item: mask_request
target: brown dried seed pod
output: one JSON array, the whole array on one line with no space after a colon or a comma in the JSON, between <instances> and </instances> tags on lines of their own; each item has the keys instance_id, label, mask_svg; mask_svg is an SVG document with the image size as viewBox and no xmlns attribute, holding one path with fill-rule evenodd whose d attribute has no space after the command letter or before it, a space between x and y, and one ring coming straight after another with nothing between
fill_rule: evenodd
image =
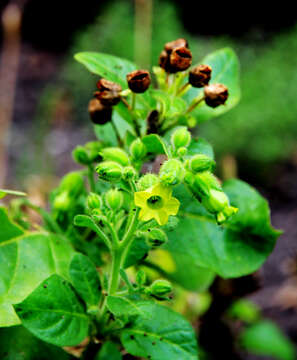
<instances>
[{"instance_id":1,"label":"brown dried seed pod","mask_svg":"<svg viewBox=\"0 0 297 360\"><path fill-rule=\"evenodd\" d=\"M198 65L191 70L189 74L189 82L193 87L200 88L205 86L208 85L209 81L210 81L211 77L212 68L210 66L206 65Z\"/></svg>"},{"instance_id":2,"label":"brown dried seed pod","mask_svg":"<svg viewBox=\"0 0 297 360\"><path fill-rule=\"evenodd\" d=\"M214 108L225 103L228 97L228 89L225 85L221 84L211 84L204 87L204 91L205 99L206 104L211 107Z\"/></svg>"},{"instance_id":3,"label":"brown dried seed pod","mask_svg":"<svg viewBox=\"0 0 297 360\"><path fill-rule=\"evenodd\" d=\"M161 54L160 52L159 61L159 66L162 68L167 72L170 72L168 71L169 69L170 64L169 61L169 57L170 57L166 51L164 50L162 50Z\"/></svg>"},{"instance_id":4,"label":"brown dried seed pod","mask_svg":"<svg viewBox=\"0 0 297 360\"><path fill-rule=\"evenodd\" d=\"M118 84L105 79L100 79L97 83L97 87L99 91L95 92L95 94L94 94L101 103L106 106L113 106L120 102L120 93L122 90L121 86Z\"/></svg>"},{"instance_id":5,"label":"brown dried seed pod","mask_svg":"<svg viewBox=\"0 0 297 360\"><path fill-rule=\"evenodd\" d=\"M188 48L184 47L178 47L173 50L170 56L170 65L169 72L173 73L181 71L183 71L189 68L192 62L192 54L190 50Z\"/></svg>"},{"instance_id":6,"label":"brown dried seed pod","mask_svg":"<svg viewBox=\"0 0 297 360\"><path fill-rule=\"evenodd\" d=\"M135 93L141 93L145 92L148 88L151 82L151 78L149 72L146 70L136 70L126 75L127 79L128 85L131 91Z\"/></svg>"},{"instance_id":7,"label":"brown dried seed pod","mask_svg":"<svg viewBox=\"0 0 297 360\"><path fill-rule=\"evenodd\" d=\"M111 121L112 112L112 108L107 106L104 106L98 99L94 98L89 101L88 107L88 111L91 119L94 124L100 124L102 125L110 121Z\"/></svg>"},{"instance_id":8,"label":"brown dried seed pod","mask_svg":"<svg viewBox=\"0 0 297 360\"><path fill-rule=\"evenodd\" d=\"M186 39L180 38L173 41L169 42L166 43L164 47L165 50L169 55L175 48L180 47L184 47L188 48L188 43Z\"/></svg>"}]
</instances>

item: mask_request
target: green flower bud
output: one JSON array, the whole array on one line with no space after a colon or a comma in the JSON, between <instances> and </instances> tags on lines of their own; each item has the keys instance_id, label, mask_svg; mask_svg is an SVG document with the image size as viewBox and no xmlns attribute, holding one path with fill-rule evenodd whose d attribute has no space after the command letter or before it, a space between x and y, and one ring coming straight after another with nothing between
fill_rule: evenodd
<instances>
[{"instance_id":1,"label":"green flower bud","mask_svg":"<svg viewBox=\"0 0 297 360\"><path fill-rule=\"evenodd\" d=\"M188 151L186 147L180 147L177 152L177 153L179 157L183 157L187 154L187 150Z\"/></svg>"},{"instance_id":2,"label":"green flower bud","mask_svg":"<svg viewBox=\"0 0 297 360\"><path fill-rule=\"evenodd\" d=\"M100 154L103 158L105 160L115 161L116 162L124 166L130 165L129 164L129 158L126 152L120 148L114 147L109 147L111 148L106 148L102 150Z\"/></svg>"},{"instance_id":3,"label":"green flower bud","mask_svg":"<svg viewBox=\"0 0 297 360\"><path fill-rule=\"evenodd\" d=\"M100 209L102 205L102 201L101 196L95 193L92 192L88 195L87 200L87 204L89 209L91 210L96 209Z\"/></svg>"},{"instance_id":4,"label":"green flower bud","mask_svg":"<svg viewBox=\"0 0 297 360\"><path fill-rule=\"evenodd\" d=\"M141 140L142 139L138 138L131 143L130 148L130 152L134 160L140 160L144 158L147 153L147 149L145 145Z\"/></svg>"},{"instance_id":5,"label":"green flower bud","mask_svg":"<svg viewBox=\"0 0 297 360\"><path fill-rule=\"evenodd\" d=\"M192 184L192 191L197 195L201 197L206 196L210 196L210 190L212 189L216 190L221 191L221 186L216 178L212 173L208 171L203 171L205 172L197 173L194 178L194 182Z\"/></svg>"},{"instance_id":6,"label":"green flower bud","mask_svg":"<svg viewBox=\"0 0 297 360\"><path fill-rule=\"evenodd\" d=\"M189 162L189 166L190 170L196 173L197 172L202 172L207 170L211 170L215 165L215 161L210 158L206 155L202 154L197 154L191 158Z\"/></svg>"},{"instance_id":7,"label":"green flower bud","mask_svg":"<svg viewBox=\"0 0 297 360\"><path fill-rule=\"evenodd\" d=\"M150 173L145 175L140 178L137 184L138 191L143 191L151 187L156 184L159 180L157 176L154 174L150 174Z\"/></svg>"},{"instance_id":8,"label":"green flower bud","mask_svg":"<svg viewBox=\"0 0 297 360\"><path fill-rule=\"evenodd\" d=\"M101 163L96 167L96 171L98 174L100 179L102 179L106 181L114 182L118 182L121 180L122 176L123 170L122 166L117 163L113 161L106 161Z\"/></svg>"},{"instance_id":9,"label":"green flower bud","mask_svg":"<svg viewBox=\"0 0 297 360\"><path fill-rule=\"evenodd\" d=\"M193 128L197 125L197 121L195 117L191 116L189 117L188 117L187 121L187 125L189 128Z\"/></svg>"},{"instance_id":10,"label":"green flower bud","mask_svg":"<svg viewBox=\"0 0 297 360\"><path fill-rule=\"evenodd\" d=\"M185 172L184 181L185 183L190 186L194 183L195 177L195 176L192 172L188 171Z\"/></svg>"},{"instance_id":11,"label":"green flower bud","mask_svg":"<svg viewBox=\"0 0 297 360\"><path fill-rule=\"evenodd\" d=\"M225 207L229 206L229 200L226 194L222 191L211 189L209 192L209 196L203 197L202 202L202 203L207 210L212 213L217 213L222 211Z\"/></svg>"},{"instance_id":12,"label":"green flower bud","mask_svg":"<svg viewBox=\"0 0 297 360\"><path fill-rule=\"evenodd\" d=\"M91 212L92 216L96 216L98 220L98 217L102 216L102 211L98 208L93 208Z\"/></svg>"},{"instance_id":13,"label":"green flower bud","mask_svg":"<svg viewBox=\"0 0 297 360\"><path fill-rule=\"evenodd\" d=\"M90 162L87 150L82 146L77 146L72 152L73 159L78 163L84 165L88 165Z\"/></svg>"},{"instance_id":14,"label":"green flower bud","mask_svg":"<svg viewBox=\"0 0 297 360\"><path fill-rule=\"evenodd\" d=\"M65 192L62 192L55 197L53 204L54 209L61 211L67 211L71 206L71 197L70 197L68 192L67 191L63 191Z\"/></svg>"},{"instance_id":15,"label":"green flower bud","mask_svg":"<svg viewBox=\"0 0 297 360\"><path fill-rule=\"evenodd\" d=\"M124 199L123 196L122 192L116 189L110 189L105 195L105 200L107 205L111 210L116 211L121 208Z\"/></svg>"},{"instance_id":16,"label":"green flower bud","mask_svg":"<svg viewBox=\"0 0 297 360\"><path fill-rule=\"evenodd\" d=\"M172 285L166 280L156 280L151 284L150 289L151 295L156 296L158 299L159 297L161 298L169 294L172 290Z\"/></svg>"},{"instance_id":17,"label":"green flower bud","mask_svg":"<svg viewBox=\"0 0 297 360\"><path fill-rule=\"evenodd\" d=\"M137 177L137 173L135 169L131 166L128 166L124 168L123 175L123 179L127 181L133 179L135 179Z\"/></svg>"},{"instance_id":18,"label":"green flower bud","mask_svg":"<svg viewBox=\"0 0 297 360\"><path fill-rule=\"evenodd\" d=\"M100 157L99 153L103 146L103 145L101 142L97 141L92 141L85 144L85 149L87 150L89 159L91 163L100 159Z\"/></svg>"},{"instance_id":19,"label":"green flower bud","mask_svg":"<svg viewBox=\"0 0 297 360\"><path fill-rule=\"evenodd\" d=\"M60 184L59 188L60 192L68 192L70 196L71 197L75 197L79 196L84 189L84 182L81 173L77 172L71 172L64 176Z\"/></svg>"},{"instance_id":20,"label":"green flower bud","mask_svg":"<svg viewBox=\"0 0 297 360\"><path fill-rule=\"evenodd\" d=\"M191 139L191 135L189 131L188 131L186 127L181 127L176 130L173 133L171 137L171 141L172 145L175 149L177 149L181 147L187 147L189 144Z\"/></svg>"},{"instance_id":21,"label":"green flower bud","mask_svg":"<svg viewBox=\"0 0 297 360\"><path fill-rule=\"evenodd\" d=\"M157 228L152 228L154 229L149 229L148 234L147 241L148 245L154 248L158 247L166 243L168 240L166 233L162 230Z\"/></svg>"},{"instance_id":22,"label":"green flower bud","mask_svg":"<svg viewBox=\"0 0 297 360\"><path fill-rule=\"evenodd\" d=\"M220 212L216 214L216 219L218 223L218 224L222 224L224 222L229 218L238 212L238 208L231 206L228 205Z\"/></svg>"},{"instance_id":23,"label":"green flower bud","mask_svg":"<svg viewBox=\"0 0 297 360\"><path fill-rule=\"evenodd\" d=\"M146 275L144 271L143 270L139 270L136 275L136 283L140 286L141 286L145 285L146 281Z\"/></svg>"},{"instance_id":24,"label":"green flower bud","mask_svg":"<svg viewBox=\"0 0 297 360\"><path fill-rule=\"evenodd\" d=\"M163 163L160 169L160 178L161 182L165 185L170 185L172 186L178 184L182 181L184 174L184 169L182 164L179 160L175 159L171 159Z\"/></svg>"}]
</instances>

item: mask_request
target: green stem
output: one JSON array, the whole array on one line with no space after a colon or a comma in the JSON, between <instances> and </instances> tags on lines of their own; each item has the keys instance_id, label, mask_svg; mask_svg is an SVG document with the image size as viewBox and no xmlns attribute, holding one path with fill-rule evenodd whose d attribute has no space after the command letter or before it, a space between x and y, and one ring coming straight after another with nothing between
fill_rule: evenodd
<instances>
[{"instance_id":1,"label":"green stem","mask_svg":"<svg viewBox=\"0 0 297 360\"><path fill-rule=\"evenodd\" d=\"M90 190L93 192L95 192L95 186L94 173L94 169L93 165L89 165L88 168L88 177L90 186Z\"/></svg>"},{"instance_id":2,"label":"green stem","mask_svg":"<svg viewBox=\"0 0 297 360\"><path fill-rule=\"evenodd\" d=\"M205 100L204 94L202 97L194 100L194 101L187 110L186 113L186 114L194 110L201 102Z\"/></svg>"}]
</instances>

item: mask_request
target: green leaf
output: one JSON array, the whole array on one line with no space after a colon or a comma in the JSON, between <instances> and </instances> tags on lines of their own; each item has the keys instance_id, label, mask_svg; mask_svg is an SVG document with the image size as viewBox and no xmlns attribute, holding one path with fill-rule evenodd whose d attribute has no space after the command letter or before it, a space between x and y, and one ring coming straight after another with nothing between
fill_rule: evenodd
<instances>
[{"instance_id":1,"label":"green leaf","mask_svg":"<svg viewBox=\"0 0 297 360\"><path fill-rule=\"evenodd\" d=\"M186 101L179 97L176 97L165 92L161 90L152 90L151 93L154 99L155 98L161 105L161 111L163 116L167 118L171 118L179 115L184 113L187 109L187 105Z\"/></svg>"},{"instance_id":2,"label":"green leaf","mask_svg":"<svg viewBox=\"0 0 297 360\"><path fill-rule=\"evenodd\" d=\"M125 59L120 58L112 55L102 53L92 52L83 52L75 54L74 58L82 64L91 72L102 77L119 84L124 88L128 88L127 87L126 75L130 72L134 71L137 67L135 64Z\"/></svg>"},{"instance_id":3,"label":"green leaf","mask_svg":"<svg viewBox=\"0 0 297 360\"><path fill-rule=\"evenodd\" d=\"M108 296L107 299L107 306L110 312L114 314L115 316L119 317L124 316L141 315L145 316L145 311L143 310L141 306L143 303L143 301L137 302L127 297L112 296Z\"/></svg>"},{"instance_id":4,"label":"green leaf","mask_svg":"<svg viewBox=\"0 0 297 360\"><path fill-rule=\"evenodd\" d=\"M132 355L157 360L171 359L172 360L198 360L196 337L192 327L181 315L166 307L150 302L144 302L138 305L143 314L137 315L129 327L123 330L121 334L121 341L126 350Z\"/></svg>"},{"instance_id":5,"label":"green leaf","mask_svg":"<svg viewBox=\"0 0 297 360\"><path fill-rule=\"evenodd\" d=\"M200 64L206 64L212 66L212 75L210 84L217 83L221 83L228 87L229 96L225 105L222 105L216 108L211 108L204 104L202 106L198 106L191 114L197 117L198 122L203 122L228 111L232 108L239 102L240 98L239 73L239 61L234 51L229 48L224 48L210 54L201 60ZM196 88L191 88L184 97L190 103L197 95L203 91Z\"/></svg>"},{"instance_id":6,"label":"green leaf","mask_svg":"<svg viewBox=\"0 0 297 360\"><path fill-rule=\"evenodd\" d=\"M0 207L0 222L1 226L0 237L0 243L4 241L7 241L13 238L23 235L24 231L18 226L9 219L7 213L6 209L2 207ZM1 284L0 286L0 295L1 293ZM0 265L1 263L3 261L0 261Z\"/></svg>"},{"instance_id":7,"label":"green leaf","mask_svg":"<svg viewBox=\"0 0 297 360\"><path fill-rule=\"evenodd\" d=\"M23 233L18 228L11 223L4 222L5 228L5 232L0 232L1 236L0 249L0 326L10 326L19 324L20 321L11 305L20 302L38 286L43 280L56 273L67 278L68 274L69 265L74 252L73 248L64 237L51 234L30 234L11 238L13 234L16 236ZM6 242L2 237L6 234L7 238Z\"/></svg>"},{"instance_id":8,"label":"green leaf","mask_svg":"<svg viewBox=\"0 0 297 360\"><path fill-rule=\"evenodd\" d=\"M136 264L147 255L150 249L143 236L142 238L135 237L129 249L129 251L127 257L126 256L124 267L127 268Z\"/></svg>"},{"instance_id":9,"label":"green leaf","mask_svg":"<svg viewBox=\"0 0 297 360\"><path fill-rule=\"evenodd\" d=\"M22 326L15 326L13 327L0 329L0 359L7 360L53 360L51 359L60 360L69 360L73 358L71 356L61 349L55 346L46 343L38 339Z\"/></svg>"},{"instance_id":10,"label":"green leaf","mask_svg":"<svg viewBox=\"0 0 297 360\"><path fill-rule=\"evenodd\" d=\"M188 147L188 151L187 156L193 156L197 154L202 154L206 155L212 159L214 159L214 152L212 146L204 139L199 137L198 139L193 138L191 141L190 145Z\"/></svg>"},{"instance_id":11,"label":"green leaf","mask_svg":"<svg viewBox=\"0 0 297 360\"><path fill-rule=\"evenodd\" d=\"M95 134L98 139L99 140L105 143L110 146L116 146L118 145L117 140L117 138L114 130L110 122L103 125L94 125L94 128Z\"/></svg>"},{"instance_id":12,"label":"green leaf","mask_svg":"<svg viewBox=\"0 0 297 360\"><path fill-rule=\"evenodd\" d=\"M292 360L296 359L296 352L295 348L293 344L282 332L274 323L268 320L263 320L255 324L254 324L243 331L240 336L240 342L241 346L245 348L249 352L260 355L270 356L276 359L285 360Z\"/></svg>"},{"instance_id":13,"label":"green leaf","mask_svg":"<svg viewBox=\"0 0 297 360\"><path fill-rule=\"evenodd\" d=\"M149 153L158 154L167 154L167 150L166 145L163 140L159 135L155 134L149 134L151 135L147 135L142 138L143 143L145 144Z\"/></svg>"},{"instance_id":14,"label":"green leaf","mask_svg":"<svg viewBox=\"0 0 297 360\"><path fill-rule=\"evenodd\" d=\"M94 360L121 360L122 358L122 356L116 345L112 342L110 341L108 341L104 343L99 352L96 356Z\"/></svg>"},{"instance_id":15,"label":"green leaf","mask_svg":"<svg viewBox=\"0 0 297 360\"><path fill-rule=\"evenodd\" d=\"M97 308L99 303L101 299L101 286L99 278L98 273L95 266L87 256L78 253L74 256L70 265L69 272L72 284L77 292L87 305L89 309L91 307Z\"/></svg>"},{"instance_id":16,"label":"green leaf","mask_svg":"<svg viewBox=\"0 0 297 360\"><path fill-rule=\"evenodd\" d=\"M233 218L222 227L218 226L211 215L207 214L203 207L194 198L189 195L181 199L181 208L179 213L182 217L176 229L168 234L169 240L167 247L172 256L178 259L184 258L184 271L189 271L193 267L202 267L210 270L225 278L237 277L249 274L257 270L263 263L271 252L280 233L271 227L269 208L266 200L255 190L244 182L237 180L229 180L222 187L229 197L231 205L238 207L239 211Z\"/></svg>"},{"instance_id":17,"label":"green leaf","mask_svg":"<svg viewBox=\"0 0 297 360\"><path fill-rule=\"evenodd\" d=\"M27 196L27 194L23 192L11 190L4 189L0 189L0 199L4 198L6 195L23 196Z\"/></svg>"},{"instance_id":18,"label":"green leaf","mask_svg":"<svg viewBox=\"0 0 297 360\"><path fill-rule=\"evenodd\" d=\"M52 275L35 289L24 301L18 304L13 305L24 326L37 337L42 340L58 346L74 346L78 344L88 336L89 326L89 319L85 312L83 307L76 296L69 283L61 277L57 275Z\"/></svg>"}]
</instances>

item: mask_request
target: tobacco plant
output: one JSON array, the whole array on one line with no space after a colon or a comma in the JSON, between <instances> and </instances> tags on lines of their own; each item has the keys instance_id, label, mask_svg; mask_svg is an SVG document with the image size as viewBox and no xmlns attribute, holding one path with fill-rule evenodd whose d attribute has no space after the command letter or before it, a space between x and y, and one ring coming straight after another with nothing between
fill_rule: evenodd
<instances>
[{"instance_id":1,"label":"tobacco plant","mask_svg":"<svg viewBox=\"0 0 297 360\"><path fill-rule=\"evenodd\" d=\"M49 208L41 209L24 196L12 199L7 208L0 208L0 324L4 329L0 330L1 359L52 359L69 359L77 348L84 359L120 359L130 355L152 360L199 359L199 348L193 327L187 319L174 310L175 298L182 289L193 292L204 291L211 285L215 277L234 278L252 273L260 267L272 250L279 233L271 227L268 204L256 190L240 180L229 180L223 183L214 175L215 163L212 147L206 140L192 135L201 122L221 114L235 106L239 100L239 66L235 53L227 48L209 55L196 66L192 66L192 55L186 40L180 39L165 44L159 59L159 66L153 67L153 74L126 60L102 53L78 53L74 58L94 74L94 86L97 80L97 89L90 89L89 115L98 139L73 149L73 159L83 167L65 175L56 189L49 195ZM32 211L37 212L43 220L41 224L32 222ZM0 196L25 194L1 189Z\"/></svg>"}]
</instances>

